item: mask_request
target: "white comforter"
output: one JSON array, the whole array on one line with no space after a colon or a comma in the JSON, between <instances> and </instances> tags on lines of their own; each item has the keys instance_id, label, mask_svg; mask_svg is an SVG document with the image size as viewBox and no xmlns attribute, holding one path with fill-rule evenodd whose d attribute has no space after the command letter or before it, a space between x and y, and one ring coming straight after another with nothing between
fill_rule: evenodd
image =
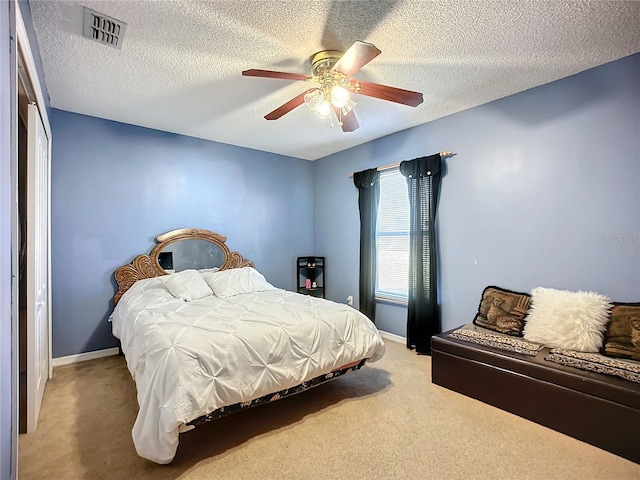
<instances>
[{"instance_id":1,"label":"white comforter","mask_svg":"<svg viewBox=\"0 0 640 480\"><path fill-rule=\"evenodd\" d=\"M249 293L223 298L212 295L187 303L172 296L164 285L162 277L140 281L133 285L119 301L111 318L114 335L120 339L129 369L137 385L139 412L133 430L133 440L140 456L162 464L171 462L177 450L179 430L188 422L220 407L250 400L293 386L362 358L375 361L384 355L384 344L377 329L369 319L353 308L326 300L278 289Z\"/></svg>"}]
</instances>

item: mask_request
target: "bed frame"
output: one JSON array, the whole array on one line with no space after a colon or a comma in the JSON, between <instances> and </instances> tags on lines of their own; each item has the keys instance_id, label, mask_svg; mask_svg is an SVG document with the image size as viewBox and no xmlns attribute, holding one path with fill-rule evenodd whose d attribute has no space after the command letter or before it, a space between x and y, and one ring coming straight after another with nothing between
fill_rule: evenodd
<instances>
[{"instance_id":1,"label":"bed frame","mask_svg":"<svg viewBox=\"0 0 640 480\"><path fill-rule=\"evenodd\" d=\"M214 232L202 229L191 228L174 230L156 237L156 244L148 255L144 254L138 255L130 264L124 265L115 270L114 276L118 286L118 290L114 297L114 305L118 303L123 294L138 280L161 276L169 274L160 266L159 255L168 245L181 240L201 240L209 242L218 247L221 252L221 263L218 270L247 267L255 267L253 262L244 258L240 253L230 251L226 244L226 237ZM360 369L365 363L367 359L361 359L338 368L329 373L319 376L293 387L266 395L248 402L225 406L193 420L186 425L190 426L196 426L248 408L265 404L299 393L332 380L350 372Z\"/></svg>"},{"instance_id":2,"label":"bed frame","mask_svg":"<svg viewBox=\"0 0 640 480\"><path fill-rule=\"evenodd\" d=\"M300 393L337 378L345 374L360 369L365 363L364 359L344 366L327 374L321 375L299 385L260 397L249 402L243 403L238 403L228 406L222 407L210 413L197 418L186 425L190 426L196 426L214 420L222 418L236 412L275 401Z\"/></svg>"}]
</instances>

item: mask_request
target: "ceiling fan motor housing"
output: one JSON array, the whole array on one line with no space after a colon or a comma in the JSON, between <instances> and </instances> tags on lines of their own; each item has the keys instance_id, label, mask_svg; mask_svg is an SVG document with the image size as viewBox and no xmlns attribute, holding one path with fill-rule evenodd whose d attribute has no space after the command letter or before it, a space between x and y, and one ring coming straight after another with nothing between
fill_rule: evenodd
<instances>
[{"instance_id":1,"label":"ceiling fan motor housing","mask_svg":"<svg viewBox=\"0 0 640 480\"><path fill-rule=\"evenodd\" d=\"M344 52L333 50L325 50L318 52L311 57L311 62L312 72L314 76L321 76L321 74L330 70L337 62L342 56Z\"/></svg>"},{"instance_id":2,"label":"ceiling fan motor housing","mask_svg":"<svg viewBox=\"0 0 640 480\"><path fill-rule=\"evenodd\" d=\"M308 81L321 84L326 96L329 97L331 88L335 86L339 86L352 91L358 92L360 88L359 82L347 80L347 76L338 70L331 72L333 67L343 55L343 52L334 50L325 50L315 53L311 58L312 76L307 79Z\"/></svg>"}]
</instances>

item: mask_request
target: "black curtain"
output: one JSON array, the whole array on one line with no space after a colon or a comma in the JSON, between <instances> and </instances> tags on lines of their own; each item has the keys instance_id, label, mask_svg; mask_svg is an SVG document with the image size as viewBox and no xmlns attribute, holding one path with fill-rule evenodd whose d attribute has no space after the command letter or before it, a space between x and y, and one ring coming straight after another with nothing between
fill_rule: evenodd
<instances>
[{"instance_id":1,"label":"black curtain","mask_svg":"<svg viewBox=\"0 0 640 480\"><path fill-rule=\"evenodd\" d=\"M431 354L431 336L441 332L440 314L437 293L437 239L435 224L438 198L441 181L441 155L437 154L399 163L400 172L407 178L410 206L410 245L407 335L407 347L421 354Z\"/></svg>"},{"instance_id":2,"label":"black curtain","mask_svg":"<svg viewBox=\"0 0 640 480\"><path fill-rule=\"evenodd\" d=\"M354 173L353 177L355 185L359 192L360 232L360 270L359 293L359 310L374 322L376 305L375 298L375 292L377 268L376 239L377 215L380 194L379 171L374 168Z\"/></svg>"}]
</instances>

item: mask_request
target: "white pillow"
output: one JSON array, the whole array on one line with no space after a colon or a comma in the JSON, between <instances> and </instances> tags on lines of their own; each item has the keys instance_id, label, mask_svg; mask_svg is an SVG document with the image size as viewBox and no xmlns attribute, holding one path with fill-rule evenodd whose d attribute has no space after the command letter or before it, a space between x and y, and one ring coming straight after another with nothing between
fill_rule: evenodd
<instances>
[{"instance_id":1,"label":"white pillow","mask_svg":"<svg viewBox=\"0 0 640 480\"><path fill-rule=\"evenodd\" d=\"M241 294L275 289L275 287L268 283L262 274L251 267L244 267L225 270L207 274L204 278L217 297L228 297Z\"/></svg>"},{"instance_id":2,"label":"white pillow","mask_svg":"<svg viewBox=\"0 0 640 480\"><path fill-rule=\"evenodd\" d=\"M186 270L166 276L165 285L171 294L175 297L187 302L212 295L213 291L196 270Z\"/></svg>"},{"instance_id":3,"label":"white pillow","mask_svg":"<svg viewBox=\"0 0 640 480\"><path fill-rule=\"evenodd\" d=\"M542 343L552 347L585 352L597 352L602 344L611 305L608 298L593 292L574 292L539 287L532 290L531 307L527 315L523 333L526 340Z\"/></svg>"}]
</instances>

